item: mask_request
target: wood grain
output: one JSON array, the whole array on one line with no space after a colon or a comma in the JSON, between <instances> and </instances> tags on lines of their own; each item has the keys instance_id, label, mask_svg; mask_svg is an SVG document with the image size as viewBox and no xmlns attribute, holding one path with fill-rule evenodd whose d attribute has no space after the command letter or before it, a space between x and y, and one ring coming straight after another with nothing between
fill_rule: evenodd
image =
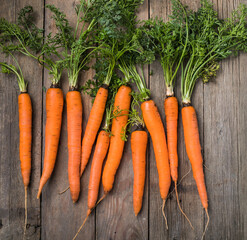
<instances>
[{"instance_id":1,"label":"wood grain","mask_svg":"<svg viewBox=\"0 0 247 240\"><path fill-rule=\"evenodd\" d=\"M247 209L246 205L247 189L246 163L247 152L246 148L247 136L247 91L246 70L247 55L243 53L239 56L222 62L217 78L204 86L199 79L193 95L192 103L197 112L205 170L206 183L209 197L209 212L211 220L205 239L247 239ZM157 170L151 140L149 139L147 158L147 175L142 209L138 217L134 217L132 196L133 190L133 173L130 144L128 141L125 147L124 155L117 173L113 190L91 215L77 239L119 240L134 239L200 239L206 222L205 214L200 201L192 172L185 177L178 188L180 204L190 219L195 228L194 232L179 211L174 193L170 194L165 207L169 228L167 232L161 210L162 202L159 191ZM42 69L36 62L30 59L18 56L26 79L30 83L28 89L32 98L33 108L33 132L32 167L31 183L28 194L28 222L27 239L40 239L44 240L57 239L72 239L86 215L87 207L87 192L91 163L91 158L81 180L81 191L80 198L77 204L72 203L69 191L61 196L57 193L68 186L68 178L67 167L68 162L67 145L66 103L64 107L62 130L57 161L52 176L44 188L40 201L36 199L44 153L45 119L45 93L42 89L43 84L47 90L50 85L50 77L47 71ZM0 239L22 239L24 220L24 190L21 176L19 158L18 110L17 99L19 92L15 76L0 75ZM37 15L37 20L40 27L45 26L45 35L56 29L49 10L44 10L44 4L53 4L65 12L73 27L76 19L74 8L80 0L50 0L42 1L20 0L2 0L0 11L0 17L4 17L11 21L15 21L18 11L27 4L32 4ZM158 61L149 66L145 66L145 77L150 88L152 97L156 103L165 124L165 117L163 104L165 96L165 85L162 69ZM138 13L139 20L157 16L167 20L171 10L171 2L167 0L146 0ZM184 141L181 114L179 114L178 141L179 169L179 180L190 170L190 164L186 152ZM247 4L247 0L212 0L221 17L228 17L233 9L237 7L240 1ZM83 131L84 131L92 104L89 97L82 94L84 112L83 117ZM179 110L181 110L180 78L178 74L175 93L179 101ZM93 77L93 70L80 74L80 84ZM65 96L68 90L68 80L65 71L62 77L62 87ZM199 1L180 0L191 8L195 9L200 5ZM0 54L0 60L10 61ZM100 197L104 193L101 188ZM173 183L170 192L175 187Z\"/></svg>"},{"instance_id":2,"label":"wood grain","mask_svg":"<svg viewBox=\"0 0 247 240\"><path fill-rule=\"evenodd\" d=\"M64 93L64 107L60 141L58 155L54 171L43 192L42 201L42 239L72 239L76 233L86 216L87 206L87 190L91 161L84 173L81 180L81 190L79 199L77 203L73 204L71 198L69 189L65 194L60 195L57 193L63 190L69 185L68 178L68 159L67 136L67 120L65 96L69 89L67 73L65 70L61 80L62 89ZM72 27L75 28L76 20L75 8L76 4L79 4L79 1L63 1L63 5L60 0L47 0L45 4L53 4L65 13ZM88 239L94 239L95 235L94 215L92 214L88 220L85 227L80 233L79 238ZM91 99L87 96L82 94L83 110L83 132L85 129L91 106ZM51 12L46 8L45 15L45 24L46 34L55 30L55 25L53 20L51 20ZM86 73L82 73L79 77L80 84L85 83L88 78L93 78L92 69ZM48 90L50 86L50 77L47 71L45 71L45 86ZM45 92L44 94L44 103L43 107L44 111L43 124L43 130L45 135ZM58 227L54 229L54 223L56 223ZM43 150L43 157L44 155L44 148Z\"/></svg>"},{"instance_id":3,"label":"wood grain","mask_svg":"<svg viewBox=\"0 0 247 240\"><path fill-rule=\"evenodd\" d=\"M0 79L0 130L1 134L0 139L0 239L23 239L24 217L24 188L21 175L19 155L19 137L18 114L18 100L19 90L16 77L12 75L8 76L1 74ZM28 91L32 99L33 117L33 128L32 132L33 136L32 147L32 169L30 183L28 190L28 223L26 235L28 239L40 239L40 201L36 199L35 195L37 194L39 180L40 176L41 160L41 140L42 108L42 68L33 60L19 55L17 58L21 66L25 80L29 82ZM43 18L42 3L37 1L33 4L31 0L15 1L1 1L0 16L5 18L12 22L16 20L18 11L25 6L32 4L35 11L37 12L36 17L39 28L43 25ZM1 61L5 61L10 62L12 58L1 55Z\"/></svg>"}]
</instances>

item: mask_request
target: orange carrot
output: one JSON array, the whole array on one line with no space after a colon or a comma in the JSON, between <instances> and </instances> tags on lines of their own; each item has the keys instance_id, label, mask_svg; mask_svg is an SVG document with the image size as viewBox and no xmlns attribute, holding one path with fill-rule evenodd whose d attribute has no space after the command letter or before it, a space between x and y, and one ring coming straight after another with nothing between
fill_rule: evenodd
<instances>
[{"instance_id":1,"label":"orange carrot","mask_svg":"<svg viewBox=\"0 0 247 240\"><path fill-rule=\"evenodd\" d=\"M21 93L18 98L19 114L19 119L20 141L20 145L19 147L20 153L21 171L24 185L26 188L29 184L31 171L31 153L32 131L32 108L31 101L30 97L28 93Z\"/></svg>"},{"instance_id":2,"label":"orange carrot","mask_svg":"<svg viewBox=\"0 0 247 240\"><path fill-rule=\"evenodd\" d=\"M201 147L200 143L198 125L196 113L194 107L190 105L190 102L189 104L185 104L185 105L182 109L182 119L184 131L184 136L187 154L192 166L193 175L197 185L197 187L201 201L206 213L208 219L201 239L203 239L204 236L206 231L209 224L208 204L208 200L206 188L204 177L203 166L203 160L201 152Z\"/></svg>"},{"instance_id":3,"label":"orange carrot","mask_svg":"<svg viewBox=\"0 0 247 240\"><path fill-rule=\"evenodd\" d=\"M150 134L152 139L156 162L159 178L159 185L161 197L163 200L162 212L166 223L166 227L168 228L167 222L164 211L165 202L168 194L171 182L170 168L169 163L168 157L168 153L164 128L158 109L153 100L148 100L141 103L141 108L145 124Z\"/></svg>"},{"instance_id":4,"label":"orange carrot","mask_svg":"<svg viewBox=\"0 0 247 240\"><path fill-rule=\"evenodd\" d=\"M182 209L179 201L177 188L178 172L178 164L177 143L177 132L178 112L178 103L177 98L172 95L173 96L167 96L166 100L165 98L164 106L166 118L167 134L168 151L172 180L174 181L175 187L176 198L177 200L178 206L181 212L189 223L192 228L193 229L194 229L189 219Z\"/></svg>"},{"instance_id":5,"label":"orange carrot","mask_svg":"<svg viewBox=\"0 0 247 240\"><path fill-rule=\"evenodd\" d=\"M204 178L203 165L203 160L201 152L201 147L199 137L199 133L196 113L194 108L191 106L187 106L182 108L182 119L184 131L184 135L187 154L192 166L193 175L196 182L199 194L203 206L207 211L208 207L208 201L205 182Z\"/></svg>"},{"instance_id":6,"label":"orange carrot","mask_svg":"<svg viewBox=\"0 0 247 240\"><path fill-rule=\"evenodd\" d=\"M80 167L81 145L82 123L82 106L81 95L79 91L69 91L66 96L67 108L67 120L68 142L68 153L69 157L68 162L68 173L70 188L71 196L74 203L78 200L79 195L80 191Z\"/></svg>"},{"instance_id":7,"label":"orange carrot","mask_svg":"<svg viewBox=\"0 0 247 240\"><path fill-rule=\"evenodd\" d=\"M140 211L142 207L142 203L144 188L145 183L146 161L146 153L147 143L148 137L146 131L143 130L143 127L132 132L131 137L132 162L133 162L134 181L133 190L133 204L135 215L137 216Z\"/></svg>"},{"instance_id":8,"label":"orange carrot","mask_svg":"<svg viewBox=\"0 0 247 240\"><path fill-rule=\"evenodd\" d=\"M45 143L45 149L44 166L40 182L37 198L39 198L43 187L46 183L50 177L52 173L54 168L57 155L58 146L59 142L61 126L62 121L63 101L63 91L59 88L54 88L52 87L48 89L46 96L46 120Z\"/></svg>"},{"instance_id":9,"label":"orange carrot","mask_svg":"<svg viewBox=\"0 0 247 240\"><path fill-rule=\"evenodd\" d=\"M81 164L80 171L80 176L82 175L84 171L90 157L92 149L92 147L95 141L97 133L100 127L103 117L105 109L107 99L108 95L108 85L104 84L99 88L99 89L95 98L93 106L91 110L86 128L83 139L82 144Z\"/></svg>"},{"instance_id":10,"label":"orange carrot","mask_svg":"<svg viewBox=\"0 0 247 240\"><path fill-rule=\"evenodd\" d=\"M171 172L171 176L174 182L176 183L178 179L178 164L177 143L177 132L178 112L178 102L176 97L172 96L166 98L164 104L165 113L166 117L167 137L168 153L170 165Z\"/></svg>"},{"instance_id":11,"label":"orange carrot","mask_svg":"<svg viewBox=\"0 0 247 240\"><path fill-rule=\"evenodd\" d=\"M28 93L24 92L18 96L19 119L19 121L20 141L19 150L22 176L25 190L25 217L24 238L26 233L27 219L27 189L30 181L31 167L31 156L32 134L32 108L31 99Z\"/></svg>"},{"instance_id":12,"label":"orange carrot","mask_svg":"<svg viewBox=\"0 0 247 240\"><path fill-rule=\"evenodd\" d=\"M156 161L158 173L159 175L159 184L161 197L164 201L166 198L170 187L171 181L170 168L168 158L168 153L164 128L163 124L161 120L160 115L156 106L153 100L149 100L147 101L146 101L141 104L141 108L145 124L151 136L153 144Z\"/></svg>"},{"instance_id":13,"label":"orange carrot","mask_svg":"<svg viewBox=\"0 0 247 240\"><path fill-rule=\"evenodd\" d=\"M89 215L95 206L98 196L99 186L101 177L102 169L103 162L106 156L108 150L110 139L109 133L104 130L103 130L99 133L98 137L92 162L88 190L88 210L87 215Z\"/></svg>"},{"instance_id":14,"label":"orange carrot","mask_svg":"<svg viewBox=\"0 0 247 240\"><path fill-rule=\"evenodd\" d=\"M116 95L114 105L114 109L119 109L117 110L122 111L120 116L113 118L112 124L112 128L111 130L112 136L110 140L110 144L109 151L105 166L103 171L102 182L104 189L105 195L112 189L115 177L116 172L119 166L122 156L125 142L121 136L123 129L126 125L128 120L128 115L130 106L131 98L130 94L132 89L128 86L121 86L118 91Z\"/></svg>"}]
</instances>

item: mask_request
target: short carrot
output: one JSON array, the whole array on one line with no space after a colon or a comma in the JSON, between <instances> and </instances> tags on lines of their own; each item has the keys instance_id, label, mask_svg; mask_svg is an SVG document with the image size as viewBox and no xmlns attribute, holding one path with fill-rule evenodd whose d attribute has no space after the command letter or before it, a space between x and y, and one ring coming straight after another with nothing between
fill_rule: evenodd
<instances>
[{"instance_id":1,"label":"short carrot","mask_svg":"<svg viewBox=\"0 0 247 240\"><path fill-rule=\"evenodd\" d=\"M80 169L80 176L82 175L90 157L93 145L95 141L97 133L100 127L103 117L105 110L106 103L108 95L108 86L107 84L103 84L99 89L95 98L93 106L90 113L86 128L82 142L81 164Z\"/></svg>"},{"instance_id":2,"label":"short carrot","mask_svg":"<svg viewBox=\"0 0 247 240\"><path fill-rule=\"evenodd\" d=\"M131 133L131 145L132 155L133 169L134 175L133 196L133 204L135 215L137 216L140 211L142 207L142 203L144 190L146 171L146 153L147 143L148 137L146 132L142 127L137 129Z\"/></svg>"},{"instance_id":3,"label":"short carrot","mask_svg":"<svg viewBox=\"0 0 247 240\"><path fill-rule=\"evenodd\" d=\"M126 125L128 120L128 115L130 106L131 98L130 94L131 92L131 87L122 85L119 89L115 97L114 107L114 111L116 110L121 111L121 115L113 119L112 124L112 128L111 130L112 136L110 140L110 144L109 151L105 166L103 171L102 182L105 195L112 189L115 177L116 172L119 166L122 156L125 143L121 136L123 129Z\"/></svg>"},{"instance_id":4,"label":"short carrot","mask_svg":"<svg viewBox=\"0 0 247 240\"><path fill-rule=\"evenodd\" d=\"M79 91L69 91L66 96L67 108L67 119L68 141L68 152L69 156L68 163L68 172L70 188L71 196L74 203L78 200L79 195L80 191L80 167L81 145L82 123L82 104L81 95Z\"/></svg>"},{"instance_id":5,"label":"short carrot","mask_svg":"<svg viewBox=\"0 0 247 240\"><path fill-rule=\"evenodd\" d=\"M61 126L62 121L63 101L63 93L61 89L56 86L49 88L46 94L46 119L45 142L45 149L44 166L40 182L37 198L39 198L43 187L50 177L52 173L54 168L57 155Z\"/></svg>"}]
</instances>

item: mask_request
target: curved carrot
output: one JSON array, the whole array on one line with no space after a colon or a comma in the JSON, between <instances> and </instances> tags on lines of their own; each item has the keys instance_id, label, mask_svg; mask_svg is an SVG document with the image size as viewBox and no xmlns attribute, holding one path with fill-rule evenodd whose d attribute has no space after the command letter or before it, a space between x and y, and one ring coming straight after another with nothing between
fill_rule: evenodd
<instances>
[{"instance_id":1,"label":"curved carrot","mask_svg":"<svg viewBox=\"0 0 247 240\"><path fill-rule=\"evenodd\" d=\"M88 210L87 215L89 215L95 206L98 196L99 187L100 183L103 162L106 156L108 149L110 140L110 136L109 133L104 130L101 130L99 134L97 140L91 167L89 183L88 190Z\"/></svg>"},{"instance_id":2,"label":"curved carrot","mask_svg":"<svg viewBox=\"0 0 247 240\"><path fill-rule=\"evenodd\" d=\"M31 156L32 134L32 108L31 99L28 93L24 92L26 93L21 93L18 97L19 120L19 129L20 133L19 142L20 140L19 147L20 161L22 177L25 190L25 217L24 238L26 234L27 218L27 189L30 181L31 167Z\"/></svg>"},{"instance_id":3,"label":"curved carrot","mask_svg":"<svg viewBox=\"0 0 247 240\"><path fill-rule=\"evenodd\" d=\"M45 142L45 147L44 166L41 178L37 198L39 198L43 187L46 183L50 177L52 173L54 168L57 155L58 146L59 142L61 126L62 121L63 101L63 91L59 88L49 88L46 94L46 119Z\"/></svg>"},{"instance_id":4,"label":"curved carrot","mask_svg":"<svg viewBox=\"0 0 247 240\"><path fill-rule=\"evenodd\" d=\"M131 98L130 94L132 89L128 86L121 86L118 91L115 97L114 108L119 110L117 111L122 111L120 116L113 118L111 131L112 135L110 140L110 144L109 151L105 166L103 171L102 182L105 194L107 194L112 189L115 177L116 172L118 168L122 157L125 142L120 135L123 133L123 129L126 125L128 120L128 115L130 106Z\"/></svg>"},{"instance_id":5,"label":"curved carrot","mask_svg":"<svg viewBox=\"0 0 247 240\"><path fill-rule=\"evenodd\" d=\"M177 143L177 132L178 112L178 103L177 98L172 96L173 97L168 97L165 99L164 106L166 118L167 138L168 152L170 167L171 172L171 176L174 182L177 182L178 178L178 164Z\"/></svg>"},{"instance_id":6,"label":"curved carrot","mask_svg":"<svg viewBox=\"0 0 247 240\"><path fill-rule=\"evenodd\" d=\"M155 104L153 100L149 100L147 101L146 101L141 104L141 108L145 124L151 136L156 160L157 168L159 176L159 185L161 197L164 201L166 199L170 187L171 181L170 169L168 157L168 153L164 128L161 118L156 105Z\"/></svg>"},{"instance_id":7,"label":"curved carrot","mask_svg":"<svg viewBox=\"0 0 247 240\"><path fill-rule=\"evenodd\" d=\"M31 101L30 97L28 93L21 93L18 97L19 115L19 119L20 141L20 145L19 147L20 155L21 171L24 185L26 188L29 184L31 171L31 153L32 131L32 108Z\"/></svg>"},{"instance_id":8,"label":"curved carrot","mask_svg":"<svg viewBox=\"0 0 247 240\"><path fill-rule=\"evenodd\" d=\"M140 211L142 207L142 202L145 183L146 163L146 152L148 137L146 131L145 132L142 128L134 131L131 135L131 145L132 155L133 169L134 175L133 196L133 204L135 215L137 216Z\"/></svg>"},{"instance_id":9,"label":"curved carrot","mask_svg":"<svg viewBox=\"0 0 247 240\"><path fill-rule=\"evenodd\" d=\"M187 154L192 166L193 175L196 182L199 194L203 206L207 211L208 205L208 201L206 187L204 178L203 165L203 160L201 152L201 147L199 137L199 133L196 113L194 108L191 106L187 106L182 108L182 119L184 131L184 135Z\"/></svg>"},{"instance_id":10,"label":"curved carrot","mask_svg":"<svg viewBox=\"0 0 247 240\"><path fill-rule=\"evenodd\" d=\"M108 86L106 85L102 85L99 89L98 91L91 110L89 117L84 135L82 142L81 166L80 169L80 176L82 175L85 168L91 155L92 147L95 141L97 133L100 127L103 117L105 109L107 99L108 95Z\"/></svg>"},{"instance_id":11,"label":"curved carrot","mask_svg":"<svg viewBox=\"0 0 247 240\"><path fill-rule=\"evenodd\" d=\"M78 199L80 191L80 167L81 145L82 123L82 103L81 96L80 92L76 91L69 91L66 96L67 106L67 120L68 142L68 153L69 157L68 162L68 173L70 188L71 195L73 202L76 202Z\"/></svg>"}]
</instances>

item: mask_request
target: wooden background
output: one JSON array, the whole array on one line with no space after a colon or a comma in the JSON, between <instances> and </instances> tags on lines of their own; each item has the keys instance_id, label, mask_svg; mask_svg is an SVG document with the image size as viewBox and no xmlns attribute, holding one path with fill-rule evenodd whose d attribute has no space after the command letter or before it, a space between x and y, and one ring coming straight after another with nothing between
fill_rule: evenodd
<instances>
[{"instance_id":1,"label":"wooden background","mask_svg":"<svg viewBox=\"0 0 247 240\"><path fill-rule=\"evenodd\" d=\"M247 191L247 146L247 81L246 54L240 54L240 56L224 61L218 75L217 79L205 85L198 81L193 97L193 104L197 110L200 132L200 138L203 149L204 162L208 169L205 168L206 183L209 197L209 212L211 219L205 239L247 239L247 209L246 205ZM187 176L178 187L180 203L195 227L194 232L179 211L174 193L170 195L165 211L168 219L169 228L167 232L161 212L162 201L159 192L157 170L151 141L149 141L147 156L147 176L142 210L138 217L134 216L132 204L132 193L133 175L130 144L126 144L124 156L117 174L114 189L90 216L78 239L101 239L106 240L115 239L120 240L133 239L200 239L206 222L206 217L200 201L192 173ZM40 200L36 199L42 167L44 151L45 117L45 94L41 86L49 87L50 83L48 73L34 61L23 57L19 58L26 79L29 83L29 92L31 96L33 105L33 130L32 171L31 182L28 192L28 220L27 239L41 239L45 240L58 239L72 239L86 215L87 207L87 188L89 177L91 160L81 180L81 192L79 202L73 205L69 191L61 196L57 193L68 186L67 167L66 105L64 109L62 131L58 156L53 175L45 187ZM24 220L24 189L21 176L19 158L19 149L18 110L17 99L19 92L16 77L0 74L0 239L6 240L13 239L22 239ZM65 11L70 21L75 24L74 6L80 1L68 0L1 0L0 17L4 17L11 21L16 21L18 11L27 4L32 4L40 27L44 27L47 33L55 28L54 22L50 18L50 12L44 8L44 4L53 4ZM145 69L146 79L164 121L163 101L165 96L165 85L161 68L159 63L155 63ZM170 0L146 0L140 10L138 18L145 19L156 16L166 19L171 10ZM181 117L179 115L179 140L178 144L179 158L179 179L189 171L190 167L185 148L182 129ZM238 6L241 0L212 0L221 17L227 17L232 10ZM85 129L91 105L91 99L82 94L84 113L83 129ZM199 7L199 0L182 0L193 8ZM62 78L62 84L64 93L68 92L68 83L66 77ZM81 83L85 82L93 73L89 72L81 76ZM179 83L175 90L181 105L180 88ZM153 75L148 74L152 71Z\"/></svg>"}]
</instances>

